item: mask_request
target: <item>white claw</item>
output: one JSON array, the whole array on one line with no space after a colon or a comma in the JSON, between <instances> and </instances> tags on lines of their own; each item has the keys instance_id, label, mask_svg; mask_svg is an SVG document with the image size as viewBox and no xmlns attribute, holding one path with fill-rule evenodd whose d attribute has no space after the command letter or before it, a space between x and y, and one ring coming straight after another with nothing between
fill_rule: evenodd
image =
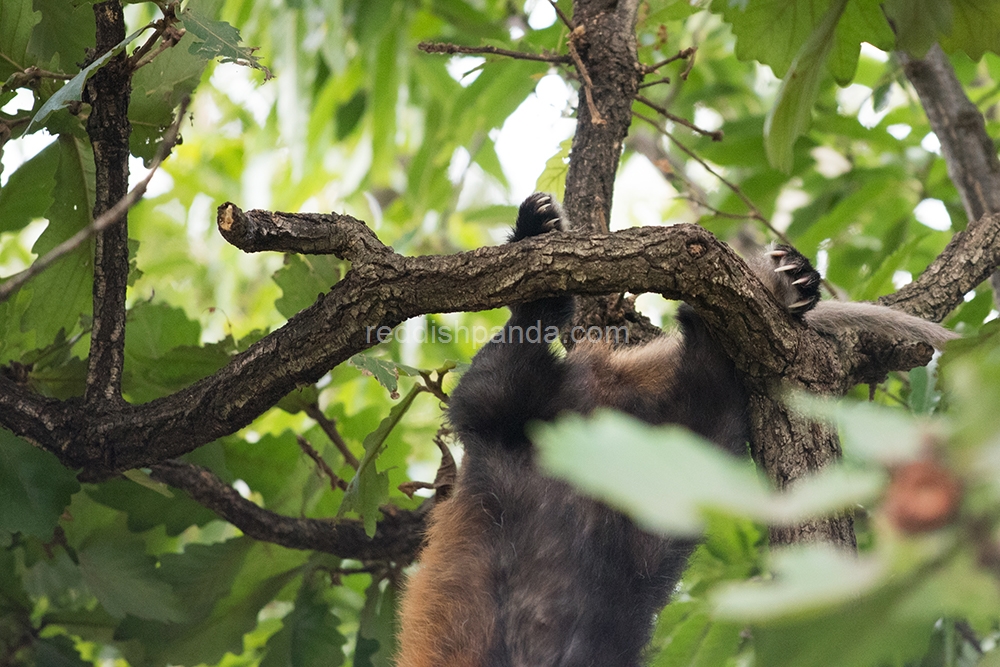
<instances>
[{"instance_id":1,"label":"white claw","mask_svg":"<svg viewBox=\"0 0 1000 667\"><path fill-rule=\"evenodd\" d=\"M807 276L794 281L791 283L793 286L798 285L802 285L807 283L810 282L811 278Z\"/></svg>"},{"instance_id":2,"label":"white claw","mask_svg":"<svg viewBox=\"0 0 1000 667\"><path fill-rule=\"evenodd\" d=\"M767 253L770 257L779 258L783 257L787 255L787 251L781 250L774 250Z\"/></svg>"},{"instance_id":3,"label":"white claw","mask_svg":"<svg viewBox=\"0 0 1000 667\"><path fill-rule=\"evenodd\" d=\"M785 272L795 270L797 267L793 264L787 264L778 267L774 269L774 272Z\"/></svg>"},{"instance_id":4,"label":"white claw","mask_svg":"<svg viewBox=\"0 0 1000 667\"><path fill-rule=\"evenodd\" d=\"M804 307L809 305L813 302L807 299L793 303L788 308L792 310Z\"/></svg>"},{"instance_id":5,"label":"white claw","mask_svg":"<svg viewBox=\"0 0 1000 667\"><path fill-rule=\"evenodd\" d=\"M551 202L546 201L546 202L539 205L538 207L538 211L542 212L547 210L551 208Z\"/></svg>"}]
</instances>

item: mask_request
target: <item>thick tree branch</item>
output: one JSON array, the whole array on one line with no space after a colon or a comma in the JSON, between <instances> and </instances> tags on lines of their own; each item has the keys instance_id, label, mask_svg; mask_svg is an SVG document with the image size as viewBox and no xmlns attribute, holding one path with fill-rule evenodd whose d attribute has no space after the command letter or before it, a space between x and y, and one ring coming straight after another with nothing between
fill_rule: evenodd
<instances>
[{"instance_id":1,"label":"thick tree branch","mask_svg":"<svg viewBox=\"0 0 1000 667\"><path fill-rule=\"evenodd\" d=\"M693 304L750 381L765 386L782 378L818 393L838 394L901 361L919 364L920 356L878 354L879 350L894 349L887 341L848 339L838 345L790 319L733 251L699 226L680 225L625 230L607 236L578 233L549 234L539 238L447 256L403 257L366 240L350 271L313 305L233 359L224 369L169 397L139 405L85 406L78 400L62 402L42 397L0 375L0 425L56 454L67 466L87 469L91 477L168 460L243 427L298 386L313 383L333 367L377 342L376 330L425 313L480 310L560 293L593 294L652 291ZM351 233L368 238L370 231L357 232L357 220L327 216L293 216L298 221L314 219L342 229L329 231L330 249L352 247L342 239ZM997 252L974 246L975 238L967 234L956 243L956 256L977 257L994 267L1000 262ZM274 213L270 218L279 224L284 216Z\"/></svg>"},{"instance_id":2,"label":"thick tree branch","mask_svg":"<svg viewBox=\"0 0 1000 667\"><path fill-rule=\"evenodd\" d=\"M85 398L88 403L121 402L121 378L124 361L125 299L128 276L128 249L127 212L123 212L117 220L95 236L93 299L93 322ZM93 214L95 219L125 198L128 191L128 168L130 125L128 115L131 87L131 75L126 54L116 55L87 82L85 98L92 108L86 127L94 150L96 170L96 198ZM96 53L105 53L126 38L124 16L120 0L108 0L94 5L97 33Z\"/></svg>"},{"instance_id":3,"label":"thick tree branch","mask_svg":"<svg viewBox=\"0 0 1000 667\"><path fill-rule=\"evenodd\" d=\"M588 104L580 102L577 112L577 127L572 146L563 205L576 228L592 232L608 232L614 183L625 137L631 121L631 106L643 74L637 59L635 28L637 2L609 2L605 0L578 0L574 5L572 41L581 63L588 76L587 90L581 92L582 99L592 98L602 122L596 124Z\"/></svg>"},{"instance_id":4,"label":"thick tree branch","mask_svg":"<svg viewBox=\"0 0 1000 667\"><path fill-rule=\"evenodd\" d=\"M426 507L411 511L387 507L373 537L368 539L361 521L342 519L338 520L298 519L280 515L262 508L244 498L234 489L205 468L178 461L165 461L151 467L151 475L154 479L184 490L197 502L210 509L251 537L290 548L325 552L344 558L364 561L383 560L393 561L405 565L414 560L423 538Z\"/></svg>"}]
</instances>

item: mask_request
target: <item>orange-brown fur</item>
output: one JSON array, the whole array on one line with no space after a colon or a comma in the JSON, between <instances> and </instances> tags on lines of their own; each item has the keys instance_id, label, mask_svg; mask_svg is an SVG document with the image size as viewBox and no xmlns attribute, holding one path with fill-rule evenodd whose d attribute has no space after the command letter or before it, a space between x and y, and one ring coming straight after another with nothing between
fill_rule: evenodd
<instances>
[{"instance_id":1,"label":"orange-brown fur","mask_svg":"<svg viewBox=\"0 0 1000 667\"><path fill-rule=\"evenodd\" d=\"M420 568L409 580L401 608L400 652L397 663L398 667L475 667L480 664L492 637L494 616L484 611L491 608L490 594L487 588L489 559L479 538L488 520L486 514L474 507L461 488L454 496L435 507L431 514L426 545L420 556Z\"/></svg>"}]
</instances>

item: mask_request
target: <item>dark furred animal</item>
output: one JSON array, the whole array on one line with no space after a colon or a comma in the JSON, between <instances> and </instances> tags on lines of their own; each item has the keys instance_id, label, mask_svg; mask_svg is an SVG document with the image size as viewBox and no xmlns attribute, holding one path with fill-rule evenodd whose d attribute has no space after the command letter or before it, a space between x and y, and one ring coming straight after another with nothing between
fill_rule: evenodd
<instances>
[{"instance_id":1,"label":"dark furred animal","mask_svg":"<svg viewBox=\"0 0 1000 667\"><path fill-rule=\"evenodd\" d=\"M629 518L574 491L568 484L545 476L535 466L524 426L532 420L550 420L563 411L586 413L606 405L654 424L681 423L733 454L744 454L747 436L747 398L733 366L689 306L679 309L680 335L664 336L642 347L615 349L605 345L576 345L564 360L553 354L547 341L523 334L532 326L543 333L571 322L573 297L561 296L513 306L503 334L480 350L452 395L448 416L466 451L454 495L434 508L419 569L410 581L403 601L399 667L627 667L640 665L653 618L673 591L695 542L654 536L637 528ZM804 257L789 247L778 247L755 266L766 283L793 314L801 316L818 304L819 277ZM522 204L510 242L563 228L558 208L548 195L534 194ZM912 337L939 344L951 335L936 325L895 313L887 319ZM876 307L860 324L875 327L888 309ZM836 316L825 320L820 308L818 328L835 328Z\"/></svg>"}]
</instances>

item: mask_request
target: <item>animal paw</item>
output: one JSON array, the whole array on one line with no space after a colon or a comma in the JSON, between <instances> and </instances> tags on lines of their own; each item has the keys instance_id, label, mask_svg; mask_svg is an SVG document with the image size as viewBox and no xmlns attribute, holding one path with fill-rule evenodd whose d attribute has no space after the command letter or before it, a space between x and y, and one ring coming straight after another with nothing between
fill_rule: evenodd
<instances>
[{"instance_id":1,"label":"animal paw","mask_svg":"<svg viewBox=\"0 0 1000 667\"><path fill-rule=\"evenodd\" d=\"M794 248L787 245L778 245L767 253L774 265L775 280L781 285L781 296L787 308L792 314L801 315L813 308L819 300L821 278L819 273L813 268L808 259Z\"/></svg>"},{"instance_id":2,"label":"animal paw","mask_svg":"<svg viewBox=\"0 0 1000 667\"><path fill-rule=\"evenodd\" d=\"M538 235L551 231L564 229L561 209L552 196L546 193L534 193L524 200L520 207L515 226L509 238L511 242Z\"/></svg>"}]
</instances>

